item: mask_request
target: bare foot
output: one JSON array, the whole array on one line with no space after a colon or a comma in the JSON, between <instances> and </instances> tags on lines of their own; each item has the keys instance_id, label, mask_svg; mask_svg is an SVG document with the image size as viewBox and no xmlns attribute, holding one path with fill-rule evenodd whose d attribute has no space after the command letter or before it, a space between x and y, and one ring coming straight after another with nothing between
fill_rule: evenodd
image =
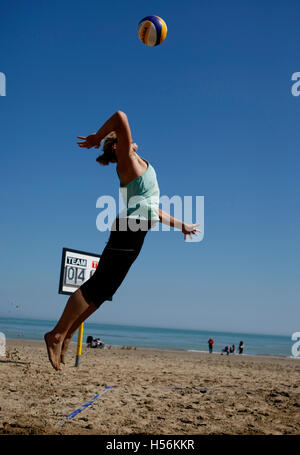
<instances>
[{"instance_id":1,"label":"bare foot","mask_svg":"<svg viewBox=\"0 0 300 455\"><path fill-rule=\"evenodd\" d=\"M65 356L72 338L65 338L63 342L61 353L60 359L63 364L65 365Z\"/></svg>"},{"instance_id":2,"label":"bare foot","mask_svg":"<svg viewBox=\"0 0 300 455\"><path fill-rule=\"evenodd\" d=\"M49 360L54 369L57 370L61 371L60 363L59 358L60 360L60 355L62 344L63 343L59 340L57 335L53 335L50 331L44 335L44 339L46 343Z\"/></svg>"}]
</instances>

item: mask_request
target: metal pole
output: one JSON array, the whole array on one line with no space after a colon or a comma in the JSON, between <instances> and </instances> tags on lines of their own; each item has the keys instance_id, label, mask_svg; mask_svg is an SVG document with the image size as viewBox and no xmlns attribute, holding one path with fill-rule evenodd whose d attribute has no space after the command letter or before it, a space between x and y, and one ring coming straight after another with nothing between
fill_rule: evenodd
<instances>
[{"instance_id":1,"label":"metal pole","mask_svg":"<svg viewBox=\"0 0 300 455\"><path fill-rule=\"evenodd\" d=\"M75 367L79 367L80 362L80 358L82 351L82 347L83 333L84 323L81 323L81 324L78 331L77 348L76 359L75 363Z\"/></svg>"}]
</instances>

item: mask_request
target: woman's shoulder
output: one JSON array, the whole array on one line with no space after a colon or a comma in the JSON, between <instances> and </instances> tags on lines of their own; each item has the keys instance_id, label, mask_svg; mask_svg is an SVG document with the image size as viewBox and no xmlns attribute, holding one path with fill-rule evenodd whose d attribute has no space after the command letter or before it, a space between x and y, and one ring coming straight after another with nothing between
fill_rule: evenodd
<instances>
[{"instance_id":1,"label":"woman's shoulder","mask_svg":"<svg viewBox=\"0 0 300 455\"><path fill-rule=\"evenodd\" d=\"M141 157L137 156L131 156L129 155L125 161L119 162L116 169L119 176L120 180L123 185L126 185L130 182L138 177L142 176L150 165L148 161Z\"/></svg>"}]
</instances>

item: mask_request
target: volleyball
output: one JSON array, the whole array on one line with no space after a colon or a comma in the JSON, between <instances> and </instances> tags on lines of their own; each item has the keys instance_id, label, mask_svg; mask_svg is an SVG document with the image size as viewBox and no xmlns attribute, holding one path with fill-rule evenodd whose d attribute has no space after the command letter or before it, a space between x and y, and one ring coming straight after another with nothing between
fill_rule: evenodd
<instances>
[{"instance_id":1,"label":"volleyball","mask_svg":"<svg viewBox=\"0 0 300 455\"><path fill-rule=\"evenodd\" d=\"M147 16L140 21L138 25L138 34L139 38L142 42L148 46L156 46L162 43L165 39L167 35L167 26L164 20L158 16L153 15L151 16Z\"/></svg>"}]
</instances>

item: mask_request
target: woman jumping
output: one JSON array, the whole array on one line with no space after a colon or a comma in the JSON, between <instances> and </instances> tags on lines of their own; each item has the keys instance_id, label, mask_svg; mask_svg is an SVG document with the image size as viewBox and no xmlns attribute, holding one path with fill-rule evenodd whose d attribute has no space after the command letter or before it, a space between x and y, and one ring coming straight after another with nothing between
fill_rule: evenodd
<instances>
[{"instance_id":1,"label":"woman jumping","mask_svg":"<svg viewBox=\"0 0 300 455\"><path fill-rule=\"evenodd\" d=\"M65 363L65 355L72 338L79 326L107 300L111 299L123 281L133 263L140 253L146 234L158 221L181 230L186 240L186 235L196 234L198 224L188 224L174 218L159 208L159 188L155 171L151 164L137 154L138 146L132 140L130 128L126 113L119 111L112 115L97 132L86 137L78 136L83 142L78 142L79 147L89 149L93 147L99 148L104 138L103 154L96 159L102 166L111 163L117 163L116 169L119 177L121 190L126 190L126 209L115 220L112 226L108 242L104 249L98 266L93 276L70 296L61 317L53 330L45 334L44 338L46 343L49 360L55 370L61 370L60 363ZM139 197L139 211L132 207L128 200L133 197Z\"/></svg>"}]
</instances>

